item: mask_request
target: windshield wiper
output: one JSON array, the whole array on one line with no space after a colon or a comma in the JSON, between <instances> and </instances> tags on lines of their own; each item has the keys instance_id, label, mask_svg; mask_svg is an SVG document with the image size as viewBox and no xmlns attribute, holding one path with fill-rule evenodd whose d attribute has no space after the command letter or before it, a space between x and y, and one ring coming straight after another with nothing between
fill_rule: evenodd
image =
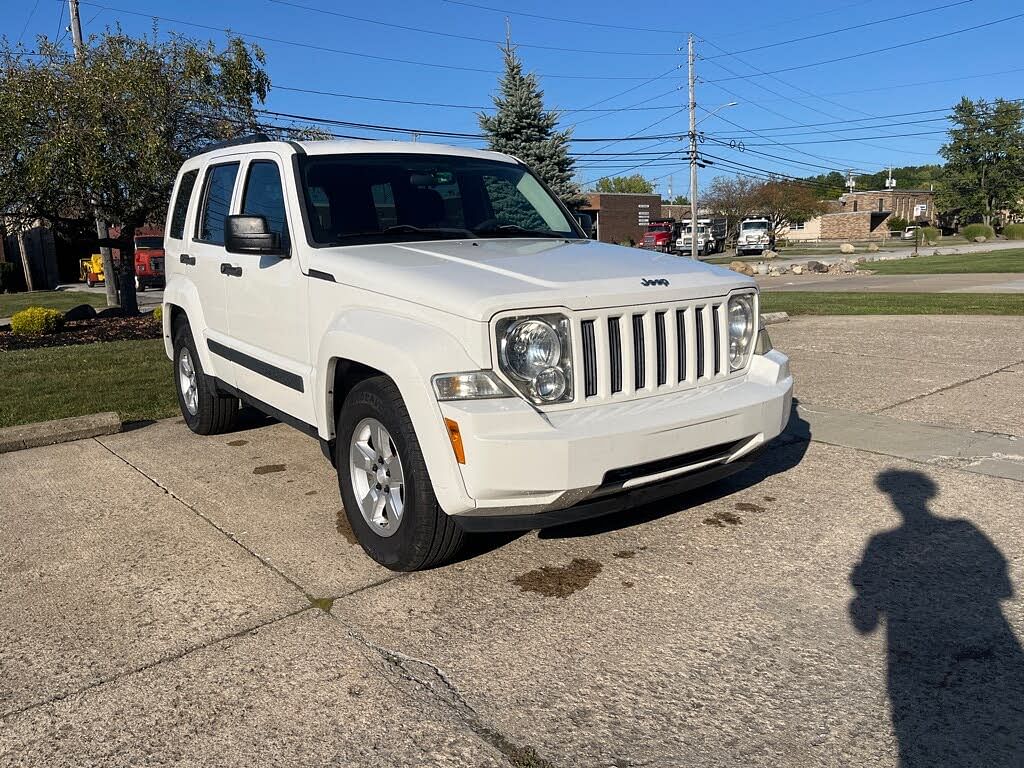
<instances>
[{"instance_id":1,"label":"windshield wiper","mask_svg":"<svg viewBox=\"0 0 1024 768\"><path fill-rule=\"evenodd\" d=\"M421 227L409 224L397 224L385 228L381 233L398 232L434 234L446 234L457 233L471 237L475 236L473 232L467 229L455 227Z\"/></svg>"},{"instance_id":2,"label":"windshield wiper","mask_svg":"<svg viewBox=\"0 0 1024 768\"><path fill-rule=\"evenodd\" d=\"M524 235L534 237L539 237L563 239L567 238L567 234L563 233L558 233L551 230L538 230L525 228L515 224L505 224L476 231L477 236L482 236L502 234L507 234L511 236L520 235Z\"/></svg>"}]
</instances>

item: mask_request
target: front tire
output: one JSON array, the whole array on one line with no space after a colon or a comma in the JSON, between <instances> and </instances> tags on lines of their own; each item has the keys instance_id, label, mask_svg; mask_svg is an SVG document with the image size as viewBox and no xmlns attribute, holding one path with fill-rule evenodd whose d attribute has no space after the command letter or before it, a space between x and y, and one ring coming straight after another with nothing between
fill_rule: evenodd
<instances>
[{"instance_id":1,"label":"front tire","mask_svg":"<svg viewBox=\"0 0 1024 768\"><path fill-rule=\"evenodd\" d=\"M462 546L464 534L455 521L442 510L434 493L412 423L397 386L389 378L381 376L365 380L356 385L345 400L338 417L336 433L336 461L340 491L345 512L358 541L370 557L391 570L412 571L434 567L452 559Z\"/></svg>"},{"instance_id":2,"label":"front tire","mask_svg":"<svg viewBox=\"0 0 1024 768\"><path fill-rule=\"evenodd\" d=\"M204 372L189 326L182 323L176 330L174 338L174 375L180 410L186 424L193 432L203 435L217 434L234 430L239 410L239 398L216 391L214 380Z\"/></svg>"}]
</instances>

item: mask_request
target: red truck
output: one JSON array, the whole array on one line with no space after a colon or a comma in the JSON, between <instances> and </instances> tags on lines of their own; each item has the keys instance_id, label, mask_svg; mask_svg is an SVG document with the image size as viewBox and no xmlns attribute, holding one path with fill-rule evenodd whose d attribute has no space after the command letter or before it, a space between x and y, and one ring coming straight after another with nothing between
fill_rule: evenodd
<instances>
[{"instance_id":1,"label":"red truck","mask_svg":"<svg viewBox=\"0 0 1024 768\"><path fill-rule=\"evenodd\" d=\"M134 240L135 244L135 272L136 290L140 292L144 291L148 288L163 288L165 284L165 277L164 264L165 258L163 236L136 236Z\"/></svg>"},{"instance_id":2,"label":"red truck","mask_svg":"<svg viewBox=\"0 0 1024 768\"><path fill-rule=\"evenodd\" d=\"M677 235L677 225L674 218L651 220L648 224L641 243L640 248L670 253L675 251L675 242Z\"/></svg>"}]
</instances>

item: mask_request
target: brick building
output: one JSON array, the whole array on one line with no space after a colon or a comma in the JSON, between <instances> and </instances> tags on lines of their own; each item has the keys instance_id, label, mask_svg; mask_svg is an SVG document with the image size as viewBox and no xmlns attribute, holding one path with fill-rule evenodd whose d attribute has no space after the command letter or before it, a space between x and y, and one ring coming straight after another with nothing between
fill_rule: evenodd
<instances>
[{"instance_id":1,"label":"brick building","mask_svg":"<svg viewBox=\"0 0 1024 768\"><path fill-rule=\"evenodd\" d=\"M609 193L588 193L589 203L580 209L581 213L589 214L593 218L596 230L596 239L610 243L641 243L648 221L662 217L662 202L659 194Z\"/></svg>"}]
</instances>

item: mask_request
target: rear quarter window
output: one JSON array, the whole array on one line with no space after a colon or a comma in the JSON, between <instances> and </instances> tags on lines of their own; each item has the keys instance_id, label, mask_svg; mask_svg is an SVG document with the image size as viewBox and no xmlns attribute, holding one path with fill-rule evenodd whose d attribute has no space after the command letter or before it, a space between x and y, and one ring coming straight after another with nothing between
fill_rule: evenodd
<instances>
[{"instance_id":1,"label":"rear quarter window","mask_svg":"<svg viewBox=\"0 0 1024 768\"><path fill-rule=\"evenodd\" d=\"M179 240L183 238L185 222L189 205L198 175L198 170L191 170L182 175L173 207L169 237Z\"/></svg>"}]
</instances>

